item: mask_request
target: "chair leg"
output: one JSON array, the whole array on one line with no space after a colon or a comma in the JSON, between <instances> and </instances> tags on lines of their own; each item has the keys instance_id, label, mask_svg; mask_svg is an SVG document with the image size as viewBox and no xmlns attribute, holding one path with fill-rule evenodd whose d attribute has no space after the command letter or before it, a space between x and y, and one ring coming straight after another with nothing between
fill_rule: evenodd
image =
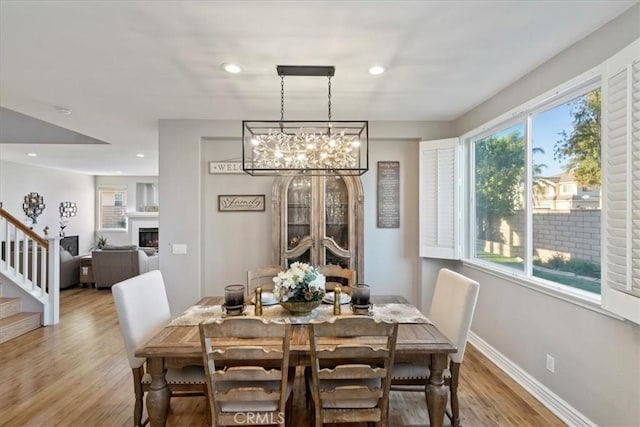
<instances>
[{"instance_id":1,"label":"chair leg","mask_svg":"<svg viewBox=\"0 0 640 427\"><path fill-rule=\"evenodd\" d=\"M450 365L451 376L450 383L450 393L451 413L452 417L451 422L453 427L459 427L460 425L459 405L457 392L458 388L459 373L460 367L460 363L451 362Z\"/></svg>"}]
</instances>

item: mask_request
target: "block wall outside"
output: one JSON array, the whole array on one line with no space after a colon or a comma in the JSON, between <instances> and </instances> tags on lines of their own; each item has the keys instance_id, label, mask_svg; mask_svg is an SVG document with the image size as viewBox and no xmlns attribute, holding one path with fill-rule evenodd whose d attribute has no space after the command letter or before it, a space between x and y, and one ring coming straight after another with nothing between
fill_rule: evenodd
<instances>
[{"instance_id":1,"label":"block wall outside","mask_svg":"<svg viewBox=\"0 0 640 427\"><path fill-rule=\"evenodd\" d=\"M565 260L584 260L600 264L600 248L601 210L571 210L569 211L538 211L533 213L533 239L534 255L540 258L544 262L557 255L563 256ZM500 224L500 233L503 242L492 242L486 241L480 242L480 248L488 252L509 257L524 257L524 214L520 211L510 217L503 219Z\"/></svg>"}]
</instances>

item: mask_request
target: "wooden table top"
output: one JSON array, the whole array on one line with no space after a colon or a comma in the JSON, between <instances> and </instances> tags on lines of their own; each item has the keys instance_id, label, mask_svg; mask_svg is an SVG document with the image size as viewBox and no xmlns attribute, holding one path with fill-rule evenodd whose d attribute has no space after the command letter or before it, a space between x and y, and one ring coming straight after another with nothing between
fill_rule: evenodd
<instances>
[{"instance_id":1,"label":"wooden table top","mask_svg":"<svg viewBox=\"0 0 640 427\"><path fill-rule=\"evenodd\" d=\"M175 359L201 359L202 356L198 325L193 326L166 326L147 341L144 345L137 349L135 355L139 357L159 357ZM409 361L424 360L425 355L436 353L454 353L457 349L434 325L426 324L400 324L398 330L398 336L396 348L396 361ZM298 364L305 364L305 360L309 358L309 347L308 334L306 325L296 324L293 327L291 349L291 358ZM407 303L405 298L398 296L372 296L372 303ZM221 297L205 297L199 301L197 305L216 305L222 302Z\"/></svg>"}]
</instances>

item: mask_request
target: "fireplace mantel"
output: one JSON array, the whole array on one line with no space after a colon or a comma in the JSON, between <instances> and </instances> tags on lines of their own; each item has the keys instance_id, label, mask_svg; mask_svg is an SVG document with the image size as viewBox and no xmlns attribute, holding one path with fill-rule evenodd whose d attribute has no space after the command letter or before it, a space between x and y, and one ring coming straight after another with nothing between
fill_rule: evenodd
<instances>
[{"instance_id":1,"label":"fireplace mantel","mask_svg":"<svg viewBox=\"0 0 640 427\"><path fill-rule=\"evenodd\" d=\"M158 218L159 216L159 212L140 212L134 211L136 212L126 212L125 215L129 218Z\"/></svg>"}]
</instances>

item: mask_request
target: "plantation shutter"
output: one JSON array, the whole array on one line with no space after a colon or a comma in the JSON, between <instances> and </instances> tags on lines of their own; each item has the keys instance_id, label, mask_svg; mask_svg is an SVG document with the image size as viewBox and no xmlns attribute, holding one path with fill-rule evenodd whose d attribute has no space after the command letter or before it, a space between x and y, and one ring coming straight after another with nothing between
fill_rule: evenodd
<instances>
[{"instance_id":1,"label":"plantation shutter","mask_svg":"<svg viewBox=\"0 0 640 427\"><path fill-rule=\"evenodd\" d=\"M419 153L419 238L420 248L419 252L421 257L448 259L459 259L459 224L461 219L459 212L459 186L461 181L459 175L459 138L446 139L420 142Z\"/></svg>"},{"instance_id":2,"label":"plantation shutter","mask_svg":"<svg viewBox=\"0 0 640 427\"><path fill-rule=\"evenodd\" d=\"M603 198L604 202L603 209L603 274L602 301L603 307L627 319L640 324L640 38L604 63L602 129L603 133L602 146Z\"/></svg>"}]
</instances>

